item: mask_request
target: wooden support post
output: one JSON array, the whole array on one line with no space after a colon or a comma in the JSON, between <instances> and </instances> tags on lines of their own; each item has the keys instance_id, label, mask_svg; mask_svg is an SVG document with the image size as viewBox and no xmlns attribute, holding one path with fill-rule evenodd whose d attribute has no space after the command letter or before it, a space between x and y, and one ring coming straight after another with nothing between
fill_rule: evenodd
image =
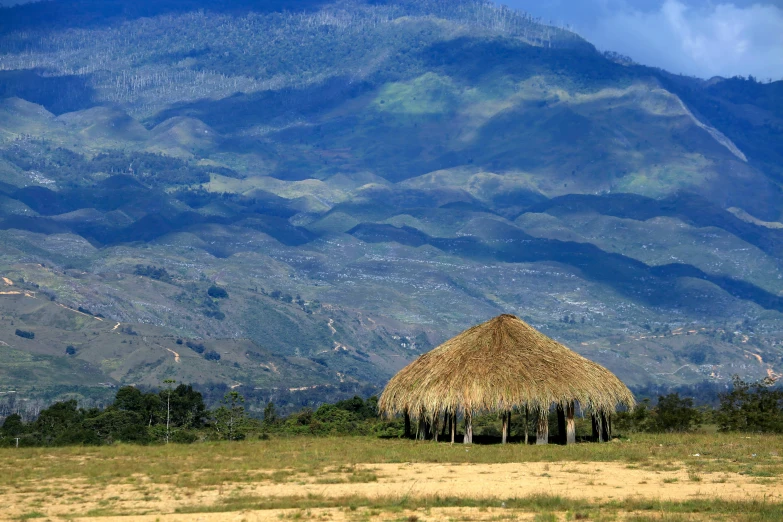
<instances>
[{"instance_id":1,"label":"wooden support post","mask_svg":"<svg viewBox=\"0 0 783 522\"><path fill-rule=\"evenodd\" d=\"M524 419L524 443L526 446L529 442L529 410L527 405L525 406Z\"/></svg>"},{"instance_id":2,"label":"wooden support post","mask_svg":"<svg viewBox=\"0 0 783 522\"><path fill-rule=\"evenodd\" d=\"M448 409L444 410L443 421L442 431L441 435L445 438L448 433L450 430L450 414Z\"/></svg>"},{"instance_id":3,"label":"wooden support post","mask_svg":"<svg viewBox=\"0 0 783 522\"><path fill-rule=\"evenodd\" d=\"M502 444L507 444L508 426L509 416L505 410L502 414Z\"/></svg>"},{"instance_id":4,"label":"wooden support post","mask_svg":"<svg viewBox=\"0 0 783 522\"><path fill-rule=\"evenodd\" d=\"M592 429L593 439L597 442L603 442L603 428L601 424L602 414L601 412L597 412L592 415Z\"/></svg>"},{"instance_id":5,"label":"wooden support post","mask_svg":"<svg viewBox=\"0 0 783 522\"><path fill-rule=\"evenodd\" d=\"M567 404L566 409L566 445L575 444L576 440L575 429L575 405L573 401L572 401Z\"/></svg>"},{"instance_id":6,"label":"wooden support post","mask_svg":"<svg viewBox=\"0 0 783 522\"><path fill-rule=\"evenodd\" d=\"M411 438L411 421L410 416L407 410L407 408L404 412L404 437L407 438Z\"/></svg>"},{"instance_id":7,"label":"wooden support post","mask_svg":"<svg viewBox=\"0 0 783 522\"><path fill-rule=\"evenodd\" d=\"M509 411L507 411L507 424L506 422L507 428L507 439L511 440L510 439L511 433L511 417L512 413L509 409Z\"/></svg>"},{"instance_id":8,"label":"wooden support post","mask_svg":"<svg viewBox=\"0 0 783 522\"><path fill-rule=\"evenodd\" d=\"M549 411L544 409L540 409L538 413L537 426L537 435L536 444L539 445L544 444L548 444L548 434L549 430L548 421L548 415Z\"/></svg>"},{"instance_id":9,"label":"wooden support post","mask_svg":"<svg viewBox=\"0 0 783 522\"><path fill-rule=\"evenodd\" d=\"M564 445L567 443L566 434L566 419L565 410L562 405L558 404L556 408L557 417L558 435L558 444Z\"/></svg>"},{"instance_id":10,"label":"wooden support post","mask_svg":"<svg viewBox=\"0 0 783 522\"><path fill-rule=\"evenodd\" d=\"M416 440L425 440L427 431L427 424L424 416L424 412L420 412L417 427Z\"/></svg>"},{"instance_id":11,"label":"wooden support post","mask_svg":"<svg viewBox=\"0 0 783 522\"><path fill-rule=\"evenodd\" d=\"M473 440L472 413L468 410L466 410L465 415L465 435L462 443L468 444L472 444Z\"/></svg>"},{"instance_id":12,"label":"wooden support post","mask_svg":"<svg viewBox=\"0 0 783 522\"><path fill-rule=\"evenodd\" d=\"M610 416L605 413L606 412L601 412L601 430L602 440L607 442L611 442L611 433Z\"/></svg>"},{"instance_id":13,"label":"wooden support post","mask_svg":"<svg viewBox=\"0 0 783 522\"><path fill-rule=\"evenodd\" d=\"M438 441L439 429L439 414L436 413L433 417L431 426L432 436L433 440L436 442Z\"/></svg>"},{"instance_id":14,"label":"wooden support post","mask_svg":"<svg viewBox=\"0 0 783 522\"><path fill-rule=\"evenodd\" d=\"M456 424L457 426L456 412L454 412L450 414L450 425L451 437L451 441L452 445L455 441L456 435Z\"/></svg>"}]
</instances>

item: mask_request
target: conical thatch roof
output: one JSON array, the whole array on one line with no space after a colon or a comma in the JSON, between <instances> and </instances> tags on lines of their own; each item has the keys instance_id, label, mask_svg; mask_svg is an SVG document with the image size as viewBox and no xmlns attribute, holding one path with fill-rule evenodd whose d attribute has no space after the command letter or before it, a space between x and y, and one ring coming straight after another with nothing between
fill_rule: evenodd
<instances>
[{"instance_id":1,"label":"conical thatch roof","mask_svg":"<svg viewBox=\"0 0 783 522\"><path fill-rule=\"evenodd\" d=\"M467 330L412 362L390 380L379 400L380 411L388 415L406 412L416 418L422 411L429 417L443 411L505 411L515 407L527 406L532 409L548 409L552 403L565 405L571 401L578 401L583 410L613 412L618 404L633 406L635 401L631 392L616 376L603 367L583 357L543 334L515 316L504 314Z\"/></svg>"}]
</instances>

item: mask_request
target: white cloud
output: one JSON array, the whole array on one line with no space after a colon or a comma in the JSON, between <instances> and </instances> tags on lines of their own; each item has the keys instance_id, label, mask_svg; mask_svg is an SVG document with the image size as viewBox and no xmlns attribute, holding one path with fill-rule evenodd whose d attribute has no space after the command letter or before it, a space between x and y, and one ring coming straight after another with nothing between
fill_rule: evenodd
<instances>
[{"instance_id":1,"label":"white cloud","mask_svg":"<svg viewBox=\"0 0 783 522\"><path fill-rule=\"evenodd\" d=\"M717 75L728 76L739 74L779 78L783 77L783 10L770 5L756 5L740 8L732 4L720 4L704 8L690 8L678 0L666 0L656 12L618 11L601 19L592 33L594 43L600 47L617 49L646 64L705 77Z\"/></svg>"},{"instance_id":2,"label":"white cloud","mask_svg":"<svg viewBox=\"0 0 783 522\"><path fill-rule=\"evenodd\" d=\"M643 64L661 67L672 72L707 77L716 76L753 75L759 78L783 79L783 9L770 3L713 3L708 0L558 0L542 7L529 0L509 0L509 4L553 20L568 22L600 49L616 51L628 55Z\"/></svg>"}]
</instances>

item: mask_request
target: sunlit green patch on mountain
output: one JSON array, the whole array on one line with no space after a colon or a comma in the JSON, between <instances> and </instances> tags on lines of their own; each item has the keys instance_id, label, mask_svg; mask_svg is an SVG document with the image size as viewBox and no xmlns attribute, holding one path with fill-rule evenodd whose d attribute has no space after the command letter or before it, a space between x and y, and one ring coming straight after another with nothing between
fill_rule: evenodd
<instances>
[{"instance_id":1,"label":"sunlit green patch on mountain","mask_svg":"<svg viewBox=\"0 0 783 522\"><path fill-rule=\"evenodd\" d=\"M384 85L378 92L374 101L376 110L404 115L431 115L452 113L459 106L460 98L458 88L449 78L429 72L409 82L395 82Z\"/></svg>"}]
</instances>

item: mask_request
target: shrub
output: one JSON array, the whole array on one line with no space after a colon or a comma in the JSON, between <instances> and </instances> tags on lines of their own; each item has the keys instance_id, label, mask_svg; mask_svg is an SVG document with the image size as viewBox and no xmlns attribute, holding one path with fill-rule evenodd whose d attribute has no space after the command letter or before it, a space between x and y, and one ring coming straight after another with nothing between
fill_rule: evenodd
<instances>
[{"instance_id":1,"label":"shrub","mask_svg":"<svg viewBox=\"0 0 783 522\"><path fill-rule=\"evenodd\" d=\"M31 339L31 340L35 338L35 333L31 331L27 331L19 329L16 329L15 334L16 335L23 338L27 339Z\"/></svg>"},{"instance_id":2,"label":"shrub","mask_svg":"<svg viewBox=\"0 0 783 522\"><path fill-rule=\"evenodd\" d=\"M0 433L11 437L15 437L23 434L25 430L25 426L20 415L15 413L6 417L0 429Z\"/></svg>"},{"instance_id":3,"label":"shrub","mask_svg":"<svg viewBox=\"0 0 783 522\"><path fill-rule=\"evenodd\" d=\"M659 396L658 403L654 409L648 430L654 432L684 432L691 431L700 425L701 421L701 415L699 411L693 407L693 398L681 398L678 393L673 393L665 396Z\"/></svg>"},{"instance_id":4,"label":"shrub","mask_svg":"<svg viewBox=\"0 0 783 522\"><path fill-rule=\"evenodd\" d=\"M219 353L213 350L210 350L205 353L204 354L204 358L207 360L212 360L217 361L221 359L221 357Z\"/></svg>"},{"instance_id":5,"label":"shrub","mask_svg":"<svg viewBox=\"0 0 783 522\"><path fill-rule=\"evenodd\" d=\"M228 292L223 288L216 286L211 286L208 290L208 295L213 298L222 299L228 298Z\"/></svg>"},{"instance_id":6,"label":"shrub","mask_svg":"<svg viewBox=\"0 0 783 522\"><path fill-rule=\"evenodd\" d=\"M171 442L181 444L190 444L196 442L198 438L197 434L192 431L184 430L179 430L172 433L170 439Z\"/></svg>"},{"instance_id":7,"label":"shrub","mask_svg":"<svg viewBox=\"0 0 783 522\"><path fill-rule=\"evenodd\" d=\"M206 310L202 313L209 318L213 318L221 321L225 319L225 314L222 312L218 310Z\"/></svg>"},{"instance_id":8,"label":"shrub","mask_svg":"<svg viewBox=\"0 0 783 522\"><path fill-rule=\"evenodd\" d=\"M772 432L783 433L783 389L773 387L774 381L768 378L754 383L747 383L735 375L733 379L733 388L730 392L720 395L720 406L715 416L720 431Z\"/></svg>"},{"instance_id":9,"label":"shrub","mask_svg":"<svg viewBox=\"0 0 783 522\"><path fill-rule=\"evenodd\" d=\"M199 354L203 354L205 350L205 349L204 345L200 343L196 343L192 341L187 341L185 344L186 346L195 352Z\"/></svg>"},{"instance_id":10,"label":"shrub","mask_svg":"<svg viewBox=\"0 0 783 522\"><path fill-rule=\"evenodd\" d=\"M169 283L172 281L172 278L165 268L159 268L153 265L145 265L137 264L134 271L134 274Z\"/></svg>"},{"instance_id":11,"label":"shrub","mask_svg":"<svg viewBox=\"0 0 783 522\"><path fill-rule=\"evenodd\" d=\"M66 347L65 353L68 355L74 355L76 354L76 350L74 346L70 345Z\"/></svg>"},{"instance_id":12,"label":"shrub","mask_svg":"<svg viewBox=\"0 0 783 522\"><path fill-rule=\"evenodd\" d=\"M119 410L107 409L96 416L83 420L83 427L86 431L91 432L103 443L111 443L117 441L131 442L145 444L152 442L145 417L138 412L126 410Z\"/></svg>"},{"instance_id":13,"label":"shrub","mask_svg":"<svg viewBox=\"0 0 783 522\"><path fill-rule=\"evenodd\" d=\"M138 335L136 331L134 331L132 327L129 325L124 327L120 328L120 332L124 334L134 336Z\"/></svg>"},{"instance_id":14,"label":"shrub","mask_svg":"<svg viewBox=\"0 0 783 522\"><path fill-rule=\"evenodd\" d=\"M649 429L651 415L649 405L649 399L646 399L639 403L630 411L620 411L615 415L614 422L614 426L620 433L635 432L643 432Z\"/></svg>"}]
</instances>

